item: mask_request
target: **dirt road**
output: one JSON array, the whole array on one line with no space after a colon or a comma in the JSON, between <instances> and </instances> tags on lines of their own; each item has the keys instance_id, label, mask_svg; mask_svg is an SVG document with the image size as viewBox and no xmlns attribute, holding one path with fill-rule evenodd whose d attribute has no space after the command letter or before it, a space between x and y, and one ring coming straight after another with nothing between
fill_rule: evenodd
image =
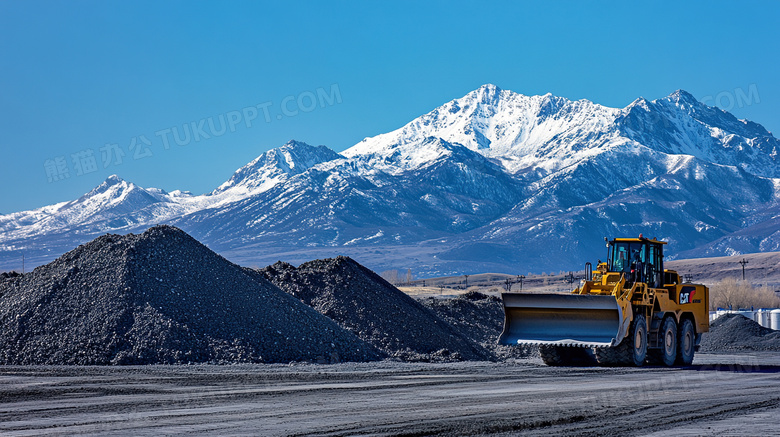
<instances>
[{"instance_id":1,"label":"dirt road","mask_svg":"<svg viewBox=\"0 0 780 437\"><path fill-rule=\"evenodd\" d=\"M694 366L686 369L648 368L551 368L534 359L505 363L469 362L446 364L416 364L388 362L369 364L103 367L0 367L0 434L6 436L96 434L137 435L220 434L233 435L489 435L644 435L671 430L677 435L770 435L780 433L776 418L780 412L780 356L766 354L733 356L698 354Z\"/></svg>"}]
</instances>

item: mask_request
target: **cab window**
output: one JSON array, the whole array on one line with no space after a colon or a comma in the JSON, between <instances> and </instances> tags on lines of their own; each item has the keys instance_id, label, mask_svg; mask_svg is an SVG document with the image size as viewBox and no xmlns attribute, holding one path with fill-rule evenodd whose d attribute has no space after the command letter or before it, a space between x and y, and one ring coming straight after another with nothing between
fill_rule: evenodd
<instances>
[{"instance_id":1,"label":"cab window","mask_svg":"<svg viewBox=\"0 0 780 437\"><path fill-rule=\"evenodd\" d=\"M639 242L616 242L611 245L611 249L609 255L609 271L616 272L629 272L636 263L645 263L647 258L646 249L646 244Z\"/></svg>"}]
</instances>

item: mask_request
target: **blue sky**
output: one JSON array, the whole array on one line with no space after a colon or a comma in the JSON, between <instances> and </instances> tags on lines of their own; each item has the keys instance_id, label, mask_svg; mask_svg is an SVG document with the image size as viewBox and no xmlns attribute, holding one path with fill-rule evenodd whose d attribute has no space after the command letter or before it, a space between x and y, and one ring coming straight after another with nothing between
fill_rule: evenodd
<instances>
[{"instance_id":1,"label":"blue sky","mask_svg":"<svg viewBox=\"0 0 780 437\"><path fill-rule=\"evenodd\" d=\"M367 137L390 131L437 106L488 83L528 95L551 93L572 99L584 98L612 107L624 107L639 96L656 99L682 88L710 104L718 103L739 117L756 121L775 133L780 132L779 29L780 2L649 2L639 6L629 2L309 2L291 4L276 2L7 1L0 2L0 149L4 158L0 178L0 213L10 213L77 198L114 173L141 186L206 193L228 179L235 170L263 152L295 139L341 151ZM184 124L209 131L209 119L219 131L221 116L226 128L222 135L183 139ZM174 126L180 134L180 146L172 135Z\"/></svg>"}]
</instances>

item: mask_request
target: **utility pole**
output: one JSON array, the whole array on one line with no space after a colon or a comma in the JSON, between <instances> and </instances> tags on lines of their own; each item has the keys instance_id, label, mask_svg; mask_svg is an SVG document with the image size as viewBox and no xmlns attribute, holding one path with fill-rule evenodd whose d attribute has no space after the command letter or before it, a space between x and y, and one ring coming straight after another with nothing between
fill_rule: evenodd
<instances>
[{"instance_id":1,"label":"utility pole","mask_svg":"<svg viewBox=\"0 0 780 437\"><path fill-rule=\"evenodd\" d=\"M507 292L509 292L511 291L512 281L510 278L506 278L505 281L505 288Z\"/></svg>"},{"instance_id":2,"label":"utility pole","mask_svg":"<svg viewBox=\"0 0 780 437\"><path fill-rule=\"evenodd\" d=\"M468 279L469 275L467 274L464 275L465 280L465 284L464 288L468 288Z\"/></svg>"},{"instance_id":3,"label":"utility pole","mask_svg":"<svg viewBox=\"0 0 780 437\"><path fill-rule=\"evenodd\" d=\"M526 277L523 275L519 275L517 276L520 286L520 291L522 291L523 283L523 281Z\"/></svg>"},{"instance_id":4,"label":"utility pole","mask_svg":"<svg viewBox=\"0 0 780 437\"><path fill-rule=\"evenodd\" d=\"M745 280L745 265L749 262L744 258L739 262L742 266L742 279Z\"/></svg>"}]
</instances>

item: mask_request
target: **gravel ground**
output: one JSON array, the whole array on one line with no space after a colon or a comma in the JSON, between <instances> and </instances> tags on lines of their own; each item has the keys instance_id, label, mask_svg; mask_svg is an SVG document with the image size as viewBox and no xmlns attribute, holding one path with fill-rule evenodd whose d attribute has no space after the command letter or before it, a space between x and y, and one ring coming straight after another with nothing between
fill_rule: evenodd
<instances>
[{"instance_id":1,"label":"gravel ground","mask_svg":"<svg viewBox=\"0 0 780 437\"><path fill-rule=\"evenodd\" d=\"M139 235L108 235L102 236L25 275L0 281L0 364L129 364L219 362L365 361L381 357L377 350L263 279L246 275L242 268L227 261L179 229L168 226L156 226Z\"/></svg>"},{"instance_id":2,"label":"gravel ground","mask_svg":"<svg viewBox=\"0 0 780 437\"><path fill-rule=\"evenodd\" d=\"M276 285L328 317L359 337L394 357L410 361L467 360L489 359L490 353L469 338L470 336L451 326L431 311L368 269L347 257L309 261L296 268L292 265L280 262L261 270L262 274Z\"/></svg>"},{"instance_id":3,"label":"gravel ground","mask_svg":"<svg viewBox=\"0 0 780 437\"><path fill-rule=\"evenodd\" d=\"M763 327L754 321L738 314L727 314L719 317L711 323L710 331L702 335L701 352L756 351L780 351L780 331L773 330Z\"/></svg>"},{"instance_id":4,"label":"gravel ground","mask_svg":"<svg viewBox=\"0 0 780 437\"><path fill-rule=\"evenodd\" d=\"M500 363L466 361L449 363L407 363L387 360L373 363L270 365L117 366L107 367L56 366L0 367L0 434L4 436L109 435L157 436L195 435L332 436L359 435L394 436L451 435L547 436L552 435L601 436L678 435L778 435L780 431L780 362L778 355L761 357L762 365L755 355L725 356L699 354L691 368L560 368L543 366L538 358Z\"/></svg>"}]
</instances>

